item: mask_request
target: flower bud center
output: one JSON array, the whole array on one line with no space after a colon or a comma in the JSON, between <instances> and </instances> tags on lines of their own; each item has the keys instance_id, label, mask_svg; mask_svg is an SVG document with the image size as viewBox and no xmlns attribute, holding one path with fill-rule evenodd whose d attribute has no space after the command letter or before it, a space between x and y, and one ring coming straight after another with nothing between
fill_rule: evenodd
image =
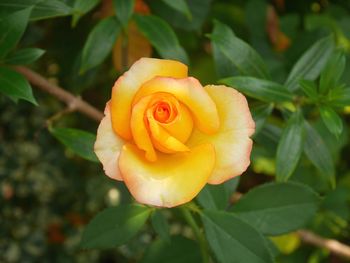
<instances>
[{"instance_id":1,"label":"flower bud center","mask_svg":"<svg viewBox=\"0 0 350 263\"><path fill-rule=\"evenodd\" d=\"M155 119L156 120L163 123L167 123L169 119L170 115L171 108L170 108L169 104L164 102L161 102L157 104L154 109L153 115Z\"/></svg>"}]
</instances>

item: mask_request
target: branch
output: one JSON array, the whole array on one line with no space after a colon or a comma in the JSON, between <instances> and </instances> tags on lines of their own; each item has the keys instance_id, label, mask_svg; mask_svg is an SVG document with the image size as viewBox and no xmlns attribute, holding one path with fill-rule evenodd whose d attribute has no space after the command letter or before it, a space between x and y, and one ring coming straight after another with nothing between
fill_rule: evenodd
<instances>
[{"instance_id":1,"label":"branch","mask_svg":"<svg viewBox=\"0 0 350 263\"><path fill-rule=\"evenodd\" d=\"M76 110L84 114L94 120L98 122L104 117L103 113L91 105L80 98L75 96L62 88L49 82L49 81L39 74L26 67L19 66L14 69L24 75L28 80L32 84L36 87L54 96L67 104L69 108ZM336 240L332 239L326 239L315 234L307 230L299 230L297 232L302 241L309 244L322 248L328 249L331 253L345 258L350 259L350 247ZM233 203L237 202L243 195L240 193L236 192L233 197L231 201Z\"/></svg>"},{"instance_id":2,"label":"branch","mask_svg":"<svg viewBox=\"0 0 350 263\"><path fill-rule=\"evenodd\" d=\"M18 66L13 68L26 77L29 82L34 86L52 95L62 101L66 103L69 109L73 111L78 111L93 119L94 120L99 122L104 117L103 113L98 110L94 107L77 96L75 96L62 88L56 85L51 83L45 78L39 74L26 67Z\"/></svg>"}]
</instances>

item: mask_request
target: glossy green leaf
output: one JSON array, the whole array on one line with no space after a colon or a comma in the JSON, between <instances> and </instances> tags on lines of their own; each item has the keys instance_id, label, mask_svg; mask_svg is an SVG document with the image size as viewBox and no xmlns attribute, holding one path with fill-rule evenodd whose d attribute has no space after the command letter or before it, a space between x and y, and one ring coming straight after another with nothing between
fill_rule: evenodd
<instances>
[{"instance_id":1,"label":"glossy green leaf","mask_svg":"<svg viewBox=\"0 0 350 263\"><path fill-rule=\"evenodd\" d=\"M303 79L299 81L300 86L305 95L311 99L312 100L317 100L318 96L317 87L314 81L307 80L303 80Z\"/></svg>"},{"instance_id":2,"label":"glossy green leaf","mask_svg":"<svg viewBox=\"0 0 350 263\"><path fill-rule=\"evenodd\" d=\"M57 17L63 16L67 16L73 14L73 8L69 6L62 1L56 0L40 0L34 7L32 11L30 16L30 20L38 20Z\"/></svg>"},{"instance_id":3,"label":"glossy green leaf","mask_svg":"<svg viewBox=\"0 0 350 263\"><path fill-rule=\"evenodd\" d=\"M343 129L343 123L341 119L337 113L331 108L327 106L320 106L319 109L321 117L326 126L331 133L338 137L341 133Z\"/></svg>"},{"instance_id":4,"label":"glossy green leaf","mask_svg":"<svg viewBox=\"0 0 350 263\"><path fill-rule=\"evenodd\" d=\"M135 20L139 29L151 43L155 48L161 57L168 59L175 59L188 64L189 62L187 55L184 49L180 45L176 35L173 30L165 21L158 17L150 15L146 16L136 15Z\"/></svg>"},{"instance_id":5,"label":"glossy green leaf","mask_svg":"<svg viewBox=\"0 0 350 263\"><path fill-rule=\"evenodd\" d=\"M260 106L254 107L251 108L252 116L255 122L255 131L254 136L256 136L261 130L266 122L267 118L269 117L272 112L273 108L273 104L261 104Z\"/></svg>"},{"instance_id":6,"label":"glossy green leaf","mask_svg":"<svg viewBox=\"0 0 350 263\"><path fill-rule=\"evenodd\" d=\"M218 21L214 21L214 28L210 38L212 40L212 44L217 46L218 48L238 71L243 75L247 75L260 78L269 78L269 76L265 65L262 59L256 51L245 42L234 35L233 31L226 25Z\"/></svg>"},{"instance_id":7,"label":"glossy green leaf","mask_svg":"<svg viewBox=\"0 0 350 263\"><path fill-rule=\"evenodd\" d=\"M274 262L267 247L263 236L254 228L239 218L235 215L231 213L220 211L216 211L204 210L202 216L206 236L210 246L219 262L223 263L246 262L253 263Z\"/></svg>"},{"instance_id":8,"label":"glossy green leaf","mask_svg":"<svg viewBox=\"0 0 350 263\"><path fill-rule=\"evenodd\" d=\"M319 88L320 93L325 94L331 89L337 88L336 87L344 71L346 62L345 55L341 52L335 52L330 58L326 66L322 72L320 77L320 81Z\"/></svg>"},{"instance_id":9,"label":"glossy green leaf","mask_svg":"<svg viewBox=\"0 0 350 263\"><path fill-rule=\"evenodd\" d=\"M158 209L153 212L151 218L152 225L157 234L164 240L168 242L170 242L170 231L168 222L166 218L162 212Z\"/></svg>"},{"instance_id":10,"label":"glossy green leaf","mask_svg":"<svg viewBox=\"0 0 350 263\"><path fill-rule=\"evenodd\" d=\"M327 37L318 41L307 50L299 59L295 64L290 72L285 84L288 90L293 91L298 90L298 84L301 79L314 80L318 77L325 66L334 49L334 41L332 37Z\"/></svg>"},{"instance_id":11,"label":"glossy green leaf","mask_svg":"<svg viewBox=\"0 0 350 263\"><path fill-rule=\"evenodd\" d=\"M292 174L296 167L301 156L303 148L304 135L303 122L303 118L301 112L297 111L291 116L287 123L287 125L283 131L282 136L279 142L277 150L276 161L276 177L277 181L287 181Z\"/></svg>"},{"instance_id":12,"label":"glossy green leaf","mask_svg":"<svg viewBox=\"0 0 350 263\"><path fill-rule=\"evenodd\" d=\"M190 239L186 238L182 236L172 236L170 242L167 242L161 239L159 239L151 243L150 245L146 250L144 258L141 261L141 263L187 263L202 262L199 248L197 243Z\"/></svg>"},{"instance_id":13,"label":"glossy green leaf","mask_svg":"<svg viewBox=\"0 0 350 263\"><path fill-rule=\"evenodd\" d=\"M4 57L10 50L14 48L22 36L27 26L28 21L31 10L31 8L27 8L16 12L0 20L0 30L1 34L0 41L0 58Z\"/></svg>"},{"instance_id":14,"label":"glossy green leaf","mask_svg":"<svg viewBox=\"0 0 350 263\"><path fill-rule=\"evenodd\" d=\"M5 58L4 63L6 64L21 65L30 64L32 63L41 57L45 52L46 51L38 48L26 48L17 51L12 54L10 54Z\"/></svg>"},{"instance_id":15,"label":"glossy green leaf","mask_svg":"<svg viewBox=\"0 0 350 263\"><path fill-rule=\"evenodd\" d=\"M327 104L328 102L331 106L338 107L343 107L350 106L350 87L345 88L341 87L338 87L337 89L331 90L327 97Z\"/></svg>"},{"instance_id":16,"label":"glossy green leaf","mask_svg":"<svg viewBox=\"0 0 350 263\"><path fill-rule=\"evenodd\" d=\"M239 177L236 177L222 184L216 185L211 185L207 184L201 191L197 197L197 199L200 205L204 208L214 210L221 210L226 209L229 205L229 200L232 195L236 189L238 185L239 181Z\"/></svg>"},{"instance_id":17,"label":"glossy green leaf","mask_svg":"<svg viewBox=\"0 0 350 263\"><path fill-rule=\"evenodd\" d=\"M91 31L83 48L82 58L81 65L81 71L85 72L86 71L100 64L108 55L111 51L118 36L121 30L120 24L115 17L110 17L100 21Z\"/></svg>"},{"instance_id":18,"label":"glossy green leaf","mask_svg":"<svg viewBox=\"0 0 350 263\"><path fill-rule=\"evenodd\" d=\"M116 16L121 24L125 27L127 26L129 19L130 19L133 12L135 1L136 0L113 0L113 3Z\"/></svg>"},{"instance_id":19,"label":"glossy green leaf","mask_svg":"<svg viewBox=\"0 0 350 263\"><path fill-rule=\"evenodd\" d=\"M73 16L72 25L75 26L79 20L83 15L87 13L99 4L100 0L75 0L73 7Z\"/></svg>"},{"instance_id":20,"label":"glossy green leaf","mask_svg":"<svg viewBox=\"0 0 350 263\"><path fill-rule=\"evenodd\" d=\"M87 226L83 234L80 246L83 248L96 248L101 249L110 248L114 248L123 244L136 235L139 230L143 227L150 214L151 209L147 207L139 205L121 205L117 207L111 207L104 210L96 215Z\"/></svg>"},{"instance_id":21,"label":"glossy green leaf","mask_svg":"<svg viewBox=\"0 0 350 263\"><path fill-rule=\"evenodd\" d=\"M219 82L228 85L249 96L265 102L284 102L293 100L293 96L288 90L284 88L284 86L274 82L266 80L250 77L239 76L237 77L231 77L220 80Z\"/></svg>"},{"instance_id":22,"label":"glossy green leaf","mask_svg":"<svg viewBox=\"0 0 350 263\"><path fill-rule=\"evenodd\" d=\"M317 130L312 127L307 121L304 121L305 136L305 140L304 151L308 158L318 170L321 173L326 175L332 182L335 172L334 163L329 149L328 148L323 139L317 131Z\"/></svg>"},{"instance_id":23,"label":"glossy green leaf","mask_svg":"<svg viewBox=\"0 0 350 263\"><path fill-rule=\"evenodd\" d=\"M68 128L49 128L51 134L63 144L70 149L75 153L85 159L90 161L99 162L93 150L94 144L96 137L95 135L88 132L76 129Z\"/></svg>"},{"instance_id":24,"label":"glossy green leaf","mask_svg":"<svg viewBox=\"0 0 350 263\"><path fill-rule=\"evenodd\" d=\"M317 210L320 202L319 196L310 188L302 184L288 182L283 183L272 183L261 185L252 189L247 193L233 206L232 211L236 213L238 217L255 227L258 230L267 235L279 235L293 231L302 227L313 217Z\"/></svg>"},{"instance_id":25,"label":"glossy green leaf","mask_svg":"<svg viewBox=\"0 0 350 263\"><path fill-rule=\"evenodd\" d=\"M219 78L223 78L230 77L235 75L239 75L237 70L232 64L230 60L221 52L219 47L218 46L218 45L213 42L212 43L213 55L214 63L217 75Z\"/></svg>"},{"instance_id":26,"label":"glossy green leaf","mask_svg":"<svg viewBox=\"0 0 350 263\"><path fill-rule=\"evenodd\" d=\"M19 100L17 99L22 99L30 102L36 105L37 105L37 103L33 95L31 87L26 78L19 73L10 69L4 67L0 67L0 92L8 96L15 101Z\"/></svg>"},{"instance_id":27,"label":"glossy green leaf","mask_svg":"<svg viewBox=\"0 0 350 263\"><path fill-rule=\"evenodd\" d=\"M190 21L192 19L192 15L187 3L185 0L176 0L178 1L170 0L163 0L163 2L173 9L181 13L187 17Z\"/></svg>"},{"instance_id":28,"label":"glossy green leaf","mask_svg":"<svg viewBox=\"0 0 350 263\"><path fill-rule=\"evenodd\" d=\"M4 17L10 15L15 12L32 7L38 2L43 0L0 0L0 17Z\"/></svg>"}]
</instances>

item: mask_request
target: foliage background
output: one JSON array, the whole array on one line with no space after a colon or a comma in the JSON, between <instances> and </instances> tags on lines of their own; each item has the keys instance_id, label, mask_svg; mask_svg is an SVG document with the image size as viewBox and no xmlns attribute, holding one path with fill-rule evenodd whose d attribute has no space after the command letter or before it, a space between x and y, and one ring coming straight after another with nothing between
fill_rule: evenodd
<instances>
[{"instance_id":1,"label":"foliage background","mask_svg":"<svg viewBox=\"0 0 350 263\"><path fill-rule=\"evenodd\" d=\"M98 250L86 250L79 247L83 231L94 216L105 208L130 203L130 196L124 186L105 177L99 164L84 160L77 153L90 160L95 158L84 145L71 143L83 135L83 142L89 142L97 127L95 122L77 112L66 112L66 106L47 94L34 90L34 98L25 79L13 74L13 65L28 65L50 81L81 97L101 110L110 96L110 90L117 77L139 56L149 56L179 59L189 64L190 74L198 78L202 84L216 83L223 78L225 83L235 86L248 96L260 131L254 137L255 142L250 169L240 179L236 179L225 186L230 197L235 191L245 193L263 183L286 180L300 183L318 193L322 198L317 208L305 209L296 202L296 210L288 216L309 211L311 215L293 229L283 229L272 238L272 254L278 262L343 262L341 258L332 255L328 250L304 244L295 230L304 227L321 236L336 239L349 244L350 191L349 146L350 65L349 61L350 41L350 1L321 1L206 0L167 1L163 0L135 1L135 6L130 5L133 1L83 0L8 1L0 0L0 90L3 94L0 98L0 182L1 186L0 247L0 262L67 262L164 262L164 252L177 262L196 262L200 256L198 244L193 241L194 235L181 211L164 209L155 212L136 236L117 248ZM318 41L329 34L305 64L319 72L299 77L311 80L301 84L295 98L289 100L290 95L282 86L302 54ZM245 63L260 63L254 54L239 62L241 54L237 53L240 38L256 50L269 72L267 77L256 75ZM309 124L302 146L292 148L279 146L281 133L291 127L292 141L298 140L298 129L305 123L294 113L298 107L302 109L304 118ZM222 196L223 188L207 187L196 201L199 207L209 208L211 202L222 210L229 202ZM245 79L226 79L237 75L265 78L280 84L273 89L269 83L267 90L259 89L263 83ZM214 245L211 259L223 262L233 262L224 255L217 252ZM325 92L322 98L320 88L314 88L323 81L329 82L333 93ZM334 91L344 83L345 90L337 100ZM340 59L333 50L333 45L344 54ZM320 72L331 72L329 77L318 78ZM344 71L338 81L335 77L343 65ZM293 200L297 199L292 190L287 197ZM14 94L10 83L16 84L17 90ZM11 38L3 37L9 28ZM238 205L232 211L240 213ZM170 233L172 243L166 243ZM27 102L37 102L38 107ZM67 127L80 130L66 130Z\"/></svg>"}]
</instances>

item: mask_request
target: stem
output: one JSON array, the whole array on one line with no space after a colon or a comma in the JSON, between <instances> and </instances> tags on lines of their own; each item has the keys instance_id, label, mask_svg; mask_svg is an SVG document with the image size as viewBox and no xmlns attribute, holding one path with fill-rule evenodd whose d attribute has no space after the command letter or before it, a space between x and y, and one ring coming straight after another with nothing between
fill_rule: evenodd
<instances>
[{"instance_id":1,"label":"stem","mask_svg":"<svg viewBox=\"0 0 350 263\"><path fill-rule=\"evenodd\" d=\"M185 219L189 225L192 229L196 238L199 243L201 253L202 257L202 262L205 263L209 263L209 254L206 240L203 234L192 215L190 210L183 206L181 207L180 208L180 212L181 211Z\"/></svg>"}]
</instances>

